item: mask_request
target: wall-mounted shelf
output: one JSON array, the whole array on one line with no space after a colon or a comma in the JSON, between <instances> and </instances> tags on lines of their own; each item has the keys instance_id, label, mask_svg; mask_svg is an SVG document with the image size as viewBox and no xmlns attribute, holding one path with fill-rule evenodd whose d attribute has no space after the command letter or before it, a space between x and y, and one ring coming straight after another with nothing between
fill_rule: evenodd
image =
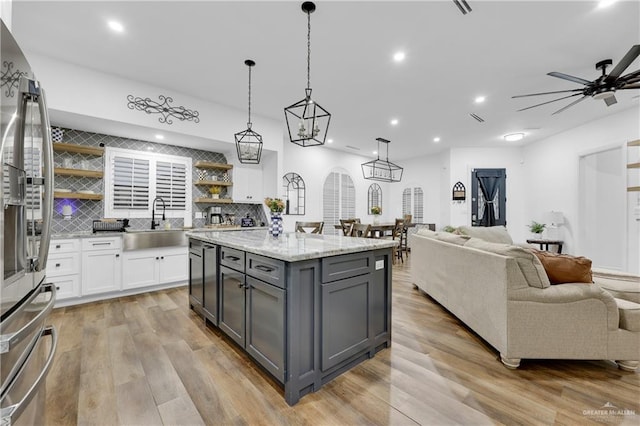
<instances>
[{"instance_id":1,"label":"wall-mounted shelf","mask_svg":"<svg viewBox=\"0 0 640 426\"><path fill-rule=\"evenodd\" d=\"M233 203L233 200L228 198L216 199L204 197L198 197L200 198L195 198L194 202L196 203L209 204L229 204Z\"/></svg>"},{"instance_id":2,"label":"wall-mounted shelf","mask_svg":"<svg viewBox=\"0 0 640 426\"><path fill-rule=\"evenodd\" d=\"M71 176L78 177L101 178L103 177L103 171L89 170L80 169L58 168L54 168L54 173L58 175Z\"/></svg>"},{"instance_id":3,"label":"wall-mounted shelf","mask_svg":"<svg viewBox=\"0 0 640 426\"><path fill-rule=\"evenodd\" d=\"M53 143L53 150L59 152L67 152L72 153L92 155L101 156L104 154L104 147L96 147L80 145L71 144L63 143Z\"/></svg>"},{"instance_id":4,"label":"wall-mounted shelf","mask_svg":"<svg viewBox=\"0 0 640 426\"><path fill-rule=\"evenodd\" d=\"M628 142L628 146L640 146L640 140L636 140L634 141Z\"/></svg>"},{"instance_id":5,"label":"wall-mounted shelf","mask_svg":"<svg viewBox=\"0 0 640 426\"><path fill-rule=\"evenodd\" d=\"M83 193L65 192L54 192L54 199L77 199L90 200L94 200L98 201L103 199L103 194L87 194Z\"/></svg>"},{"instance_id":6,"label":"wall-mounted shelf","mask_svg":"<svg viewBox=\"0 0 640 426\"><path fill-rule=\"evenodd\" d=\"M230 182L218 181L203 180L199 181L194 181L194 185L211 186L232 186L232 183Z\"/></svg>"},{"instance_id":7,"label":"wall-mounted shelf","mask_svg":"<svg viewBox=\"0 0 640 426\"><path fill-rule=\"evenodd\" d=\"M233 165L229 164L219 163L210 162L206 161L197 161L195 164L195 168L208 169L229 170L233 168Z\"/></svg>"},{"instance_id":8,"label":"wall-mounted shelf","mask_svg":"<svg viewBox=\"0 0 640 426\"><path fill-rule=\"evenodd\" d=\"M640 168L640 163L629 163L631 164L627 164L627 168Z\"/></svg>"},{"instance_id":9,"label":"wall-mounted shelf","mask_svg":"<svg viewBox=\"0 0 640 426\"><path fill-rule=\"evenodd\" d=\"M633 187L628 187L627 190L629 192L640 192L640 186L637 186Z\"/></svg>"}]
</instances>

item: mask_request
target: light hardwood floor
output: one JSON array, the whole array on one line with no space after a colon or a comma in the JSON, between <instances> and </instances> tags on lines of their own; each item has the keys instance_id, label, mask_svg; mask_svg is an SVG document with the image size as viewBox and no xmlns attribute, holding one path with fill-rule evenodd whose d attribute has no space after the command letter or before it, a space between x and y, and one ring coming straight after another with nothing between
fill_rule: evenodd
<instances>
[{"instance_id":1,"label":"light hardwood floor","mask_svg":"<svg viewBox=\"0 0 640 426\"><path fill-rule=\"evenodd\" d=\"M588 361L524 360L518 370L508 370L500 363L498 353L433 300L414 289L409 276L410 260L393 268L393 345L333 381L317 392L306 396L293 408L285 403L282 389L217 331L204 326L202 319L188 309L187 287L55 310L50 319L59 331L58 351L47 382L47 425L115 425L119 424L158 425L236 424L257 425L303 424L334 425L384 424L399 425L501 424L640 424L640 373L622 372L610 361ZM617 407L616 415L598 413L607 402Z\"/></svg>"}]
</instances>

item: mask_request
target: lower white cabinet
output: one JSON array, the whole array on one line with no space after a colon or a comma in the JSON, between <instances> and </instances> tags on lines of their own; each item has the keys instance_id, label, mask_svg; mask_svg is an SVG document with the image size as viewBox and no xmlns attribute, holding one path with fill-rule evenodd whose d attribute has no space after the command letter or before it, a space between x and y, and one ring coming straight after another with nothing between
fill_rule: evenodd
<instances>
[{"instance_id":1,"label":"lower white cabinet","mask_svg":"<svg viewBox=\"0 0 640 426\"><path fill-rule=\"evenodd\" d=\"M123 253L123 289L129 289L188 280L188 250L186 246L184 247L174 247L127 251Z\"/></svg>"},{"instance_id":2,"label":"lower white cabinet","mask_svg":"<svg viewBox=\"0 0 640 426\"><path fill-rule=\"evenodd\" d=\"M81 256L80 252L81 248L80 239L57 239L51 241L47 263L46 270L47 283L55 284L57 288L57 299L62 300L81 296L80 289Z\"/></svg>"},{"instance_id":3,"label":"lower white cabinet","mask_svg":"<svg viewBox=\"0 0 640 426\"><path fill-rule=\"evenodd\" d=\"M104 238L91 238L83 239L82 244L82 295L89 295L117 291L121 290L122 274L121 249L121 237L106 237Z\"/></svg>"}]
</instances>

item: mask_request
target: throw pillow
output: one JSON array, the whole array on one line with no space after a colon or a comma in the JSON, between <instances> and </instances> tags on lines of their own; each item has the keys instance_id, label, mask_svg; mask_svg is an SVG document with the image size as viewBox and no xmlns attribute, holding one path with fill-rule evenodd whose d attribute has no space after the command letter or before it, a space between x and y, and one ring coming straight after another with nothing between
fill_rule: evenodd
<instances>
[{"instance_id":1,"label":"throw pillow","mask_svg":"<svg viewBox=\"0 0 640 426\"><path fill-rule=\"evenodd\" d=\"M465 247L470 247L498 254L504 256L514 258L523 274L529 286L543 289L549 287L550 283L544 268L539 259L530 251L514 245L488 242L478 238L471 238L465 243Z\"/></svg>"},{"instance_id":2,"label":"throw pillow","mask_svg":"<svg viewBox=\"0 0 640 426\"><path fill-rule=\"evenodd\" d=\"M488 242L508 244L514 244L505 226L481 227L461 226L457 228L460 234L467 235L474 238L479 238Z\"/></svg>"},{"instance_id":3,"label":"throw pillow","mask_svg":"<svg viewBox=\"0 0 640 426\"><path fill-rule=\"evenodd\" d=\"M564 254L560 254L534 249L528 249L536 255L543 265L551 284L576 283L592 283L593 281L591 268L592 262L590 259L580 256L573 256Z\"/></svg>"}]
</instances>

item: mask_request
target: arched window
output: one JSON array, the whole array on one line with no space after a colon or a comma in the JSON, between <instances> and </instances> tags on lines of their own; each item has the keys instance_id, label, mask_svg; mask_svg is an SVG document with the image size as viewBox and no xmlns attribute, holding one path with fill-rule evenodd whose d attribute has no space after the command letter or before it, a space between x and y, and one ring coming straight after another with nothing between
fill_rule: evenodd
<instances>
[{"instance_id":1,"label":"arched window","mask_svg":"<svg viewBox=\"0 0 640 426\"><path fill-rule=\"evenodd\" d=\"M382 207L382 192L381 188L378 184L374 183L369 186L368 193L368 205L367 203L368 208L367 210L370 215L371 213L371 208L375 206Z\"/></svg>"},{"instance_id":2,"label":"arched window","mask_svg":"<svg viewBox=\"0 0 640 426\"><path fill-rule=\"evenodd\" d=\"M331 172L327 177L323 186L323 218L324 224L323 233L337 235L339 231L334 228L334 225L339 224L340 219L355 218L355 187L352 179L348 174L337 172Z\"/></svg>"},{"instance_id":3,"label":"arched window","mask_svg":"<svg viewBox=\"0 0 640 426\"><path fill-rule=\"evenodd\" d=\"M402 212L403 216L410 214L412 215L412 222L419 223L423 223L424 217L424 194L421 187L416 187L412 188L406 188L403 190L402 201Z\"/></svg>"},{"instance_id":4,"label":"arched window","mask_svg":"<svg viewBox=\"0 0 640 426\"><path fill-rule=\"evenodd\" d=\"M305 215L305 183L301 176L296 173L290 172L283 176L283 185L286 191L286 204L284 214L293 215Z\"/></svg>"}]
</instances>

